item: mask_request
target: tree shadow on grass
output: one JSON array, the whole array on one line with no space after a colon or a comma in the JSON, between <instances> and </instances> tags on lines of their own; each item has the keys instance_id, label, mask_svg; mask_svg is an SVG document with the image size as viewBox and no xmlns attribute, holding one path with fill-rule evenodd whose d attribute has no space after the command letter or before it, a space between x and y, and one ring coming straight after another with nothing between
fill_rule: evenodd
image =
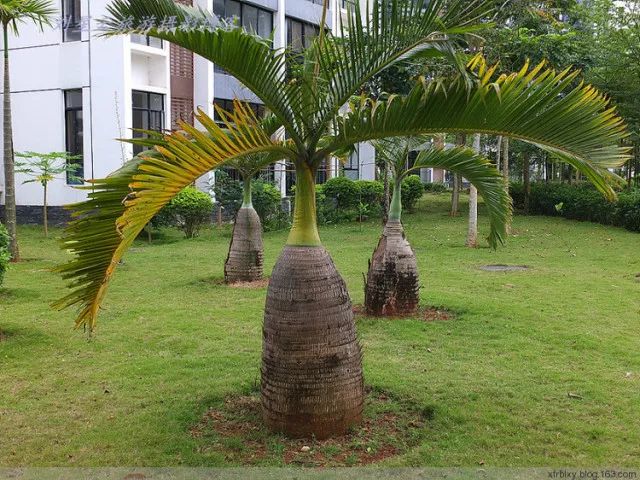
<instances>
[{"instance_id":1,"label":"tree shadow on grass","mask_svg":"<svg viewBox=\"0 0 640 480\"><path fill-rule=\"evenodd\" d=\"M9 305L17 303L23 301L32 301L41 298L41 292L37 290L33 289L23 288L0 288L0 303L5 305Z\"/></svg>"}]
</instances>

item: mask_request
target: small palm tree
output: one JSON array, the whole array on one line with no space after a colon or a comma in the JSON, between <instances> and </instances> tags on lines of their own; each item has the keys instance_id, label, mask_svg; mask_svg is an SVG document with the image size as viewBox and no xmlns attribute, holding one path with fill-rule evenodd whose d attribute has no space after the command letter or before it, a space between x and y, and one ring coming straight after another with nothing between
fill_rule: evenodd
<instances>
[{"instance_id":1,"label":"small palm tree","mask_svg":"<svg viewBox=\"0 0 640 480\"><path fill-rule=\"evenodd\" d=\"M345 114L345 106L368 80L395 63L418 54L451 54L462 36L475 30L495 3L491 0L381 0L363 14L357 4L350 14L341 39L323 31L301 55L285 49L274 50L268 42L229 24L210 28L193 28L194 23L216 24L207 13L166 0L114 0L104 25L108 34L132 33L134 25L150 18L174 17L179 27L172 30L152 28L145 33L191 50L235 76L264 103L271 115L259 122L248 106L226 114L228 133L200 110L195 116L201 129L182 124L183 131L155 138L154 153L141 155L136 162L105 179L93 181L87 201L75 206L77 218L69 227L63 244L76 258L58 269L74 288L56 307L80 306L77 325L94 327L101 303L118 262L146 224L179 191L205 173L231 159L256 153L268 153L292 162L297 170L294 221L285 247L272 272L265 305L261 383L263 416L268 427L292 436L326 437L340 434L361 420L364 401L362 363L350 298L344 282L320 240L316 218L315 173L328 157L363 142L392 137L449 132L500 134L533 143L558 154L593 179L602 190L614 195L600 174L605 167L619 165L627 159L626 151L617 145L626 130L605 97L587 85L570 88L578 73L546 71L542 65L499 77L478 58L468 68L476 75L445 82L420 82L405 96L355 102ZM477 158L478 169L494 172L481 158ZM503 217L508 216L508 205L500 203ZM284 139L274 134L280 130L287 132ZM504 194L503 188L484 197ZM434 158L447 154L433 150Z\"/></svg>"},{"instance_id":2,"label":"small palm tree","mask_svg":"<svg viewBox=\"0 0 640 480\"><path fill-rule=\"evenodd\" d=\"M407 239L401 222L402 206L401 189L402 181L409 175L423 168L441 168L466 178L485 196L490 219L491 231L488 239L492 248L496 248L499 243L503 241L503 233L511 213L511 203L509 195L503 187L502 177L491 165L489 161L470 149L463 147L445 149L443 144L432 143L426 136L384 139L376 142L376 151L391 171L394 188L387 221L382 235L369 263L365 286L365 308L368 315L377 316L400 316L415 313L419 303L419 291L420 287L416 256ZM408 166L408 158L411 151L419 152L413 165Z\"/></svg>"},{"instance_id":3,"label":"small palm tree","mask_svg":"<svg viewBox=\"0 0 640 480\"><path fill-rule=\"evenodd\" d=\"M22 183L40 183L43 188L43 224L45 237L48 237L48 185L61 175L65 175L69 180L76 182L83 180L75 174L82 166L76 162L81 159L81 156L73 156L65 152L38 153L36 152L22 152L14 155L25 160L16 163L16 172L25 175L30 178Z\"/></svg>"},{"instance_id":4,"label":"small palm tree","mask_svg":"<svg viewBox=\"0 0 640 480\"><path fill-rule=\"evenodd\" d=\"M10 250L12 261L17 262L20 258L17 236L17 229L15 183L15 167L14 160L10 79L9 48L9 31L17 36L19 32L17 23L31 21L43 29L45 25L50 25L52 16L56 11L51 2L47 0L0 0L0 20L3 29L4 51L4 88L3 92L4 110L3 136L4 142L4 167L5 189L5 219L10 238Z\"/></svg>"},{"instance_id":5,"label":"small palm tree","mask_svg":"<svg viewBox=\"0 0 640 480\"><path fill-rule=\"evenodd\" d=\"M263 275L263 251L262 228L261 220L252 203L252 181L255 175L266 166L278 160L265 153L250 155L233 159L225 163L225 167L231 167L238 171L243 181L243 202L241 207L238 211L235 218L232 237L227 258L225 262L224 273L226 283L259 281Z\"/></svg>"}]
</instances>

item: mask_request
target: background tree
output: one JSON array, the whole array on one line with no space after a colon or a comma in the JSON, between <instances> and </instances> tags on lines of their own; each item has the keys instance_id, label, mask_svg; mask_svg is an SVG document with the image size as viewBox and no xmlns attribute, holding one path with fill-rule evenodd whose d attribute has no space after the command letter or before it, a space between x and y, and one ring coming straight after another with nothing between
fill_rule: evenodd
<instances>
[{"instance_id":1,"label":"background tree","mask_svg":"<svg viewBox=\"0 0 640 480\"><path fill-rule=\"evenodd\" d=\"M30 152L16 153L15 156L26 160L25 162L15 162L16 172L31 177L22 184L35 183L40 183L43 188L43 222L45 237L48 237L48 184L62 175L72 182L82 181L83 179L75 175L82 165L76 162L82 158L79 156L73 156L65 152L40 153L28 151Z\"/></svg>"},{"instance_id":2,"label":"background tree","mask_svg":"<svg viewBox=\"0 0 640 480\"><path fill-rule=\"evenodd\" d=\"M479 57L469 64L470 73L450 82L418 82L407 95L381 100L367 99L351 102L366 81L413 53L449 54L462 34L475 31L492 4L485 0L436 0L409 2L386 0L375 2L365 22L357 4L347 17L344 37L338 39L323 30L307 50L297 55L288 50L273 50L271 44L236 27L186 29L179 26L212 21L204 11L175 4L172 0L114 0L104 27L112 34L132 33L129 20L138 25L150 18L176 17L176 30L152 28L145 33L193 51L235 76L265 104L271 114L261 122L248 107L223 115L231 127L228 135L202 110L194 116L203 130L182 123L183 131L150 138L155 150L108 178L94 181L89 201L76 206L77 220L70 225L63 245L77 257L58 269L75 289L55 305L60 308L80 305L77 324L93 326L116 265L145 225L180 190L205 173L231 159L255 153L269 153L291 161L297 170L294 221L285 247L272 272L265 306L261 384L263 417L269 428L294 436L325 437L342 434L362 419L364 396L362 354L357 339L352 306L346 285L322 244L317 227L315 184L316 171L329 157L362 142L392 137L449 132L474 132L515 137L548 148L585 173L607 196L615 195L601 175L600 167L619 164L627 158L617 142L626 134L622 121L607 111L607 98L582 85L571 89L576 73L543 71L542 67L500 76ZM273 135L282 128L287 132L284 140ZM98 246L92 240L98 236L103 239Z\"/></svg>"},{"instance_id":3,"label":"background tree","mask_svg":"<svg viewBox=\"0 0 640 480\"><path fill-rule=\"evenodd\" d=\"M478 189L472 182L470 186L469 205L469 216L466 246L470 248L476 248L478 244ZM481 152L481 135L478 134L474 135L473 148L475 153L479 155ZM508 223L508 219L504 224Z\"/></svg>"},{"instance_id":4,"label":"background tree","mask_svg":"<svg viewBox=\"0 0 640 480\"><path fill-rule=\"evenodd\" d=\"M0 0L0 19L3 29L4 63L3 120L4 161L5 197L5 221L10 237L10 252L12 256L12 261L17 262L20 258L17 235L16 201L15 192L15 170L13 144L9 52L9 32L17 36L19 32L18 27L19 23L30 21L39 26L41 30L47 25L51 25L51 17L57 12L49 0Z\"/></svg>"}]
</instances>

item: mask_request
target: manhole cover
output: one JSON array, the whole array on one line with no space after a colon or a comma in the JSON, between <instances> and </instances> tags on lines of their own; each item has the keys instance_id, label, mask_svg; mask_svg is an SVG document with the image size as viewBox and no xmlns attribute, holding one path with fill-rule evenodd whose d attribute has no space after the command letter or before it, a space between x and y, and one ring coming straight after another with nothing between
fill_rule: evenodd
<instances>
[{"instance_id":1,"label":"manhole cover","mask_svg":"<svg viewBox=\"0 0 640 480\"><path fill-rule=\"evenodd\" d=\"M495 265L486 265L479 268L484 271L495 272L505 272L522 271L529 270L530 267L522 265L506 265L499 264Z\"/></svg>"}]
</instances>

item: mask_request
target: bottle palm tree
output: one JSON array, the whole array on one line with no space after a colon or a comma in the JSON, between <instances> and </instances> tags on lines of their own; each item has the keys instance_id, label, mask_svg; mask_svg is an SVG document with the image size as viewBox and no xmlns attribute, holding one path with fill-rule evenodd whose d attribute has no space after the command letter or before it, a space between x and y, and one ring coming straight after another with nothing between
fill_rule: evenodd
<instances>
[{"instance_id":1,"label":"bottle palm tree","mask_svg":"<svg viewBox=\"0 0 640 480\"><path fill-rule=\"evenodd\" d=\"M243 202L241 207L238 211L235 218L232 237L227 258L225 262L224 273L226 283L249 282L260 280L263 274L263 251L262 228L261 220L252 203L252 179L261 169L279 159L273 158L268 154L255 154L231 160L224 165L233 168L239 172L243 182Z\"/></svg>"},{"instance_id":2,"label":"bottle palm tree","mask_svg":"<svg viewBox=\"0 0 640 480\"><path fill-rule=\"evenodd\" d=\"M141 156L132 166L92 184L88 200L75 207L77 220L68 227L63 246L75 254L75 259L58 269L71 282L72 292L55 304L59 308L77 305L80 309L76 324L93 327L117 263L145 225L173 196L195 179L232 158L264 151L294 163L296 171L295 211L291 231L270 279L265 308L261 382L263 417L269 428L294 436L326 437L340 434L361 420L364 400L362 361L350 299L345 283L322 244L316 223L315 178L317 169L329 156L363 142L390 137L449 132L476 132L508 135L557 153L593 179L608 195L614 195L601 176L601 169L624 162L627 157L617 142L626 134L623 123L608 106L607 98L587 86L570 87L578 73L545 71L542 65L499 77L478 58L468 67L475 73L447 82L420 82L405 96L354 102L349 111L344 108L367 80L399 61L415 54L450 54L461 36L475 30L495 2L487 0L436 0L409 2L382 0L362 15L357 4L349 15L342 39L323 31L307 50L295 56L287 49L274 50L268 42L227 23L219 27L207 13L166 0L114 0L104 25L108 34L130 33L138 21L171 17L178 23L175 29L152 28L145 33L193 51L235 76L264 103L271 114L260 122L246 105L223 115L229 124L228 134L201 110L195 116L200 128L182 124L184 130L153 139L155 154ZM180 28L205 21L211 28ZM493 169L478 159L478 168ZM287 133L284 139L274 134L282 129ZM503 189L484 195L503 195Z\"/></svg>"},{"instance_id":3,"label":"bottle palm tree","mask_svg":"<svg viewBox=\"0 0 640 480\"><path fill-rule=\"evenodd\" d=\"M368 315L377 316L400 316L414 314L419 304L419 294L420 284L416 256L406 237L401 220L402 209L401 186L403 179L422 168L441 168L468 179L475 188L487 198L487 207L490 218L491 232L488 238L490 245L495 249L503 239L503 232L510 217L511 203L508 193L503 187L502 177L491 165L489 161L470 149L461 146L447 150L441 142L432 144L429 138L422 136L413 137L384 139L376 142L376 150L392 172L393 194L386 224L382 235L369 263L365 286L365 309ZM418 152L414 164L409 166L407 161L410 152Z\"/></svg>"},{"instance_id":4,"label":"bottle palm tree","mask_svg":"<svg viewBox=\"0 0 640 480\"><path fill-rule=\"evenodd\" d=\"M56 11L49 0L0 0L0 20L3 30L4 60L3 121L4 161L5 196L5 223L10 236L10 253L14 262L18 262L20 258L17 234L16 202L15 189L15 165L14 160L11 97L9 51L9 32L17 36L19 32L18 23L31 21L42 29L46 25L51 25L51 17Z\"/></svg>"}]
</instances>

